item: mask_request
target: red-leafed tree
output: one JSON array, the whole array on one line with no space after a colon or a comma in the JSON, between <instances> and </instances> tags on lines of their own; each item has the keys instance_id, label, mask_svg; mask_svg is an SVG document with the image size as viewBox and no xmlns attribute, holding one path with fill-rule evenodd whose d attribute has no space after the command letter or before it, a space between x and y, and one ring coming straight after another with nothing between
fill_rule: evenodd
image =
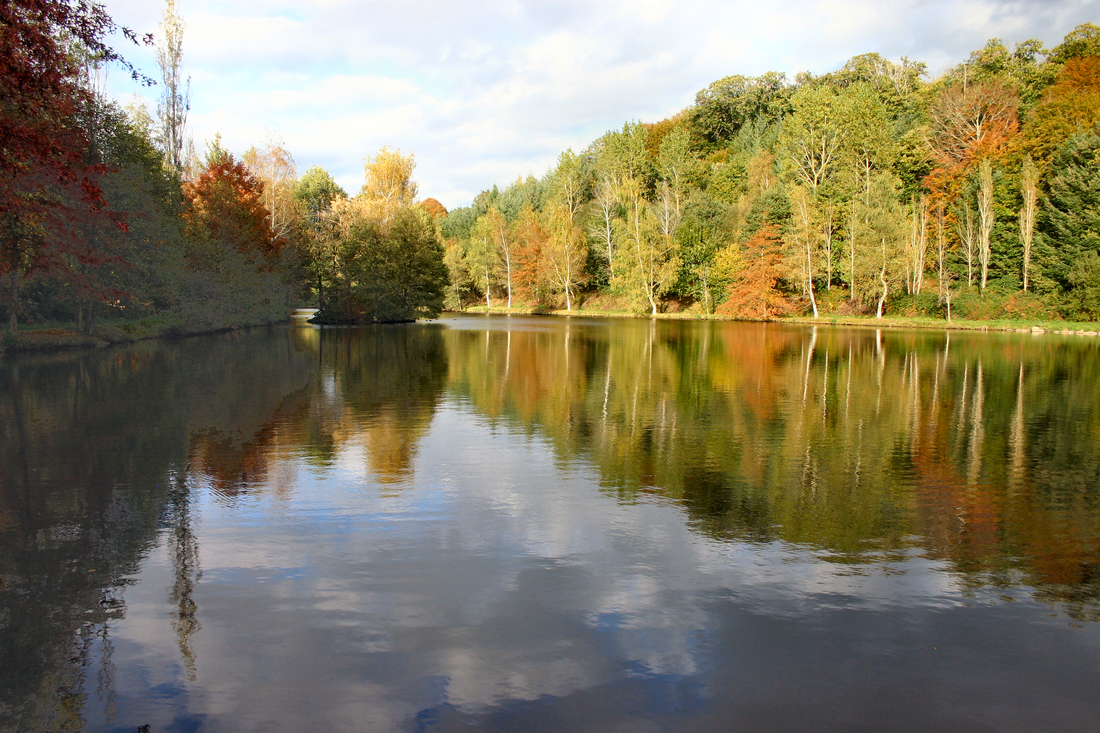
<instances>
[{"instance_id":1,"label":"red-leafed tree","mask_svg":"<svg viewBox=\"0 0 1100 733\"><path fill-rule=\"evenodd\" d=\"M252 175L248 169L215 141L207 157L206 165L195 180L184 184L183 191L188 204L184 214L189 236L196 245L191 248L191 266L206 270L213 263L206 261L211 256L216 257L217 249L201 246L203 242L224 247L232 247L261 264L271 264L279 257L280 243L271 230L269 214L263 203L263 183Z\"/></svg>"},{"instance_id":2,"label":"red-leafed tree","mask_svg":"<svg viewBox=\"0 0 1100 733\"><path fill-rule=\"evenodd\" d=\"M89 139L78 116L93 103L91 92L81 83L78 54L103 62L122 64L138 80L149 81L102 41L116 27L102 7L91 0L3 0L0 4L0 278L6 280L10 330L15 331L20 279L37 272L53 272L68 276L84 289L95 287L81 279L78 265L97 264L105 254L88 246L82 232L96 221L107 221L118 227L125 227L121 217L107 210L97 179L104 169L88 160ZM127 38L136 40L132 32L122 29Z\"/></svg>"}]
</instances>

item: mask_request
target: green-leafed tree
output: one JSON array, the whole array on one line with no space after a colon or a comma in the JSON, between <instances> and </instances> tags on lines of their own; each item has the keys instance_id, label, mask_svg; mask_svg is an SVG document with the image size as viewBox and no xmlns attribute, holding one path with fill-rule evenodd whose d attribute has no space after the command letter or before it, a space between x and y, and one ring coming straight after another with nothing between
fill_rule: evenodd
<instances>
[{"instance_id":1,"label":"green-leafed tree","mask_svg":"<svg viewBox=\"0 0 1100 733\"><path fill-rule=\"evenodd\" d=\"M1069 278L1070 271L1086 254L1100 252L1100 133L1081 133L1069 138L1053 157L1049 173L1047 194L1043 202L1040 224L1042 247L1042 266L1046 274L1065 288L1072 289L1074 285Z\"/></svg>"},{"instance_id":2,"label":"green-leafed tree","mask_svg":"<svg viewBox=\"0 0 1100 733\"><path fill-rule=\"evenodd\" d=\"M660 298L667 292L675 280L680 265L671 234L663 230L654 206L642 196L640 183L628 178L622 188L625 217L615 222L618 243L615 253L615 274L611 282L612 290L629 303L631 308L654 315L658 312Z\"/></svg>"},{"instance_id":3,"label":"green-leafed tree","mask_svg":"<svg viewBox=\"0 0 1100 733\"><path fill-rule=\"evenodd\" d=\"M448 275L443 249L430 215L420 207L409 206L397 208L388 222L361 216L354 220L335 246L338 264L337 289L331 303L318 315L321 322L362 323L403 322L435 317L442 309Z\"/></svg>"},{"instance_id":4,"label":"green-leafed tree","mask_svg":"<svg viewBox=\"0 0 1100 733\"><path fill-rule=\"evenodd\" d=\"M333 201L347 198L347 194L326 169L320 166L313 166L299 178L294 187L294 196L300 204L304 208L307 218L312 219L320 216L331 209Z\"/></svg>"},{"instance_id":5,"label":"green-leafed tree","mask_svg":"<svg viewBox=\"0 0 1100 733\"><path fill-rule=\"evenodd\" d=\"M733 139L742 128L760 119L771 121L781 120L789 111L790 97L793 90L783 73L769 72L755 78L738 75L728 76L711 84L705 89L697 93L694 106L691 113L691 125L699 144L707 149L716 149Z\"/></svg>"},{"instance_id":6,"label":"green-leafed tree","mask_svg":"<svg viewBox=\"0 0 1100 733\"><path fill-rule=\"evenodd\" d=\"M611 179L617 186L629 179L634 181L640 185L643 196L650 190L655 171L652 163L649 159L646 146L648 137L647 129L639 122L625 123L621 131L609 131L593 144L593 152L596 158L598 174Z\"/></svg>"},{"instance_id":7,"label":"green-leafed tree","mask_svg":"<svg viewBox=\"0 0 1100 733\"><path fill-rule=\"evenodd\" d=\"M701 190L694 189L684 204L682 218L675 235L681 262L681 269L676 288L681 294L690 296L703 306L704 313L712 313L724 287L724 283L716 281L714 273L715 255L726 243L727 221L729 207Z\"/></svg>"}]
</instances>

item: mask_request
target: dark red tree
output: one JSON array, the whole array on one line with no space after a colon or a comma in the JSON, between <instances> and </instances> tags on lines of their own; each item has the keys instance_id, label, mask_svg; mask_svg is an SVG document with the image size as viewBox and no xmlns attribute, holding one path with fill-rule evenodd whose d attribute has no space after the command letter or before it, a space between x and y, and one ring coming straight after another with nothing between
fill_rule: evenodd
<instances>
[{"instance_id":1,"label":"dark red tree","mask_svg":"<svg viewBox=\"0 0 1100 733\"><path fill-rule=\"evenodd\" d=\"M80 279L77 264L97 264L104 253L88 246L80 230L86 230L90 219L104 219L124 229L123 217L108 210L97 180L104 168L88 161L89 138L79 121L80 110L92 107L92 94L81 82L78 53L101 62L120 64L139 81L152 84L103 41L117 27L99 4L85 0L1 0L0 5L0 277L8 280L9 328L15 331L19 278L39 272L55 272L71 277L84 289L92 286ZM128 39L137 40L131 30L121 29Z\"/></svg>"}]
</instances>

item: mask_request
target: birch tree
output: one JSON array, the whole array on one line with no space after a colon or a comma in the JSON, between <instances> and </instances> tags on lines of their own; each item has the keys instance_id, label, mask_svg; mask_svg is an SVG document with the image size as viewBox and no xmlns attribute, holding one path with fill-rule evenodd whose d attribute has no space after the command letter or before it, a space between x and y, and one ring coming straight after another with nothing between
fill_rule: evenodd
<instances>
[{"instance_id":1,"label":"birch tree","mask_svg":"<svg viewBox=\"0 0 1100 733\"><path fill-rule=\"evenodd\" d=\"M979 165L978 207L979 211L979 258L981 270L980 288L983 294L986 288L991 257L991 236L995 222L995 213L993 205L993 175L991 162L988 157L982 159Z\"/></svg>"},{"instance_id":2,"label":"birch tree","mask_svg":"<svg viewBox=\"0 0 1100 733\"><path fill-rule=\"evenodd\" d=\"M661 178L666 182L677 217L682 213L682 207L690 181L694 174L698 164L690 149L690 134L685 126L680 125L676 127L661 140L658 155L658 167Z\"/></svg>"},{"instance_id":3,"label":"birch tree","mask_svg":"<svg viewBox=\"0 0 1100 733\"><path fill-rule=\"evenodd\" d=\"M799 248L806 260L801 267L808 278L804 284L816 318L818 314L813 282L813 255L819 243L826 243L826 270L831 281L832 246L835 229L835 206L827 199L827 186L837 167L844 134L840 121L839 104L836 93L831 87L805 87L792 97L794 113L785 124L780 141L785 152L787 165L802 192L793 197L800 223ZM813 236L807 228L812 220L815 224L818 233Z\"/></svg>"},{"instance_id":4,"label":"birch tree","mask_svg":"<svg viewBox=\"0 0 1100 733\"><path fill-rule=\"evenodd\" d=\"M613 182L609 176L603 176L597 185L593 205L593 210L588 229L589 235L596 244L602 257L606 258L608 265L608 275L609 281L615 278L615 223L620 207L619 195Z\"/></svg>"},{"instance_id":5,"label":"birch tree","mask_svg":"<svg viewBox=\"0 0 1100 733\"><path fill-rule=\"evenodd\" d=\"M263 183L263 202L268 211L271 230L276 239L286 240L300 217L300 208L295 196L297 170L293 155L283 147L283 140L271 135L262 148L251 147L242 157L242 161L254 176Z\"/></svg>"},{"instance_id":6,"label":"birch tree","mask_svg":"<svg viewBox=\"0 0 1100 733\"><path fill-rule=\"evenodd\" d=\"M494 204L484 216L486 227L498 253L499 260L504 265L507 297L507 307L511 309L513 302L513 270L515 262L516 244L510 226L501 213Z\"/></svg>"},{"instance_id":7,"label":"birch tree","mask_svg":"<svg viewBox=\"0 0 1100 733\"><path fill-rule=\"evenodd\" d=\"M574 153L570 148L559 155L558 163L552 175L552 191L559 201L568 208L571 218L575 221L585 201L590 186L589 179L589 174L585 167L584 159Z\"/></svg>"},{"instance_id":8,"label":"birch tree","mask_svg":"<svg viewBox=\"0 0 1100 733\"><path fill-rule=\"evenodd\" d=\"M576 226L573 215L568 202L558 201L549 206L545 217L549 234L543 252L543 270L551 291L564 295L567 310L571 310L576 290L586 279L584 268L586 250L583 230Z\"/></svg>"},{"instance_id":9,"label":"birch tree","mask_svg":"<svg viewBox=\"0 0 1100 733\"><path fill-rule=\"evenodd\" d=\"M804 186L793 186L791 193L791 199L795 214L796 224L793 240L794 248L793 259L797 263L794 269L801 273L801 285L810 302L815 319L819 313L813 286L814 271L813 264L813 255L816 248L818 234L812 202L812 193Z\"/></svg>"},{"instance_id":10,"label":"birch tree","mask_svg":"<svg viewBox=\"0 0 1100 733\"><path fill-rule=\"evenodd\" d=\"M927 236L928 220L927 198L923 195L919 198L915 196L911 198L910 213L910 230L906 245L905 259L906 269L906 290L911 295L919 294L922 290L928 246Z\"/></svg>"},{"instance_id":11,"label":"birch tree","mask_svg":"<svg viewBox=\"0 0 1100 733\"><path fill-rule=\"evenodd\" d=\"M483 289L487 309L492 307L491 290L496 283L500 265L499 251L494 240L494 234L493 229L487 217L483 216L477 219L468 242L464 260L467 270L473 278L477 286Z\"/></svg>"},{"instance_id":12,"label":"birch tree","mask_svg":"<svg viewBox=\"0 0 1100 733\"><path fill-rule=\"evenodd\" d=\"M616 274L611 288L636 306L646 307L653 316L658 313L658 298L665 293L674 281L680 264L674 253L675 243L671 236L666 236L663 232L651 204L642 196L640 184L635 179L626 179L623 186L626 218L615 222L620 245L616 254Z\"/></svg>"},{"instance_id":13,"label":"birch tree","mask_svg":"<svg viewBox=\"0 0 1100 733\"><path fill-rule=\"evenodd\" d=\"M378 202L386 209L410 205L415 202L418 191L418 185L413 178L413 172L415 168L415 156L411 153L403 154L400 149L391 150L384 145L375 156L369 157L365 160L365 181L360 193L360 197Z\"/></svg>"},{"instance_id":14,"label":"birch tree","mask_svg":"<svg viewBox=\"0 0 1100 733\"><path fill-rule=\"evenodd\" d=\"M955 214L955 222L956 234L961 244L963 257L967 267L967 288L973 288L975 262L977 255L977 225L970 195L964 194L961 204L956 207Z\"/></svg>"}]
</instances>

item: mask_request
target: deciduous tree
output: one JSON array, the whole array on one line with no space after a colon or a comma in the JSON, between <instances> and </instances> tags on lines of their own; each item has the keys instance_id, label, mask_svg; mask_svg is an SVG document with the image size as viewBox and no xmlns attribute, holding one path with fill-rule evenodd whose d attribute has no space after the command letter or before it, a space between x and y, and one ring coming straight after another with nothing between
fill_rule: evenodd
<instances>
[{"instance_id":1,"label":"deciduous tree","mask_svg":"<svg viewBox=\"0 0 1100 733\"><path fill-rule=\"evenodd\" d=\"M186 182L183 189L187 204L184 216L191 239L197 243L207 240L223 248L233 247L241 252L257 258L257 264L271 263L278 256L281 245L271 230L269 213L263 203L263 184L240 162L220 145L220 139L216 138L209 148L204 167L194 181ZM209 258L218 256L217 250L196 244L191 253L192 264L206 270L210 265Z\"/></svg>"},{"instance_id":2,"label":"deciduous tree","mask_svg":"<svg viewBox=\"0 0 1100 733\"><path fill-rule=\"evenodd\" d=\"M1100 56L1088 56L1083 58L1072 58L1065 64L1055 84L1048 88L1042 100L1030 113L1024 127L1022 147L1044 168L1049 165L1055 153L1065 140L1080 131L1095 130L1100 124Z\"/></svg>"},{"instance_id":3,"label":"deciduous tree","mask_svg":"<svg viewBox=\"0 0 1100 733\"><path fill-rule=\"evenodd\" d=\"M626 179L622 187L625 215L623 220L616 221L617 235L620 243L615 254L616 258L615 276L611 287L636 308L645 309L655 315L658 311L658 300L673 283L679 266L679 260L674 251L674 242L671 237L663 234L651 205L642 195L640 183L633 179Z\"/></svg>"},{"instance_id":4,"label":"deciduous tree","mask_svg":"<svg viewBox=\"0 0 1100 733\"><path fill-rule=\"evenodd\" d=\"M8 280L9 328L15 331L19 306L19 280L36 272L55 272L76 276L72 263L94 263L101 254L89 249L72 223L79 219L108 217L121 227L121 218L108 212L97 178L104 168L87 163L88 136L77 120L78 112L92 102L92 94L81 82L79 59L71 50L79 48L85 58L121 65L137 80L151 84L103 40L117 28L100 3L57 0L9 0L0 4L0 276ZM131 30L121 29L130 40L138 40Z\"/></svg>"},{"instance_id":5,"label":"deciduous tree","mask_svg":"<svg viewBox=\"0 0 1100 733\"><path fill-rule=\"evenodd\" d=\"M740 264L727 288L727 296L716 312L739 318L756 318L767 320L786 311L789 305L777 286L782 273L782 245L776 226L766 223L746 242L739 258Z\"/></svg>"},{"instance_id":6,"label":"deciduous tree","mask_svg":"<svg viewBox=\"0 0 1100 733\"><path fill-rule=\"evenodd\" d=\"M957 84L944 90L930 109L931 125L930 141L936 167L928 177L926 184L934 194L947 200L953 200L971 172L976 168L982 159L999 155L1017 131L1019 99L1014 89L996 80L967 85Z\"/></svg>"},{"instance_id":7,"label":"deciduous tree","mask_svg":"<svg viewBox=\"0 0 1100 733\"><path fill-rule=\"evenodd\" d=\"M376 216L381 218L393 213L398 207L410 205L415 202L418 190L418 186L413 177L415 166L415 156L411 153L405 155L399 150L391 150L384 146L375 156L366 158L365 171L365 182L358 196L374 208L378 210Z\"/></svg>"},{"instance_id":8,"label":"deciduous tree","mask_svg":"<svg viewBox=\"0 0 1100 733\"><path fill-rule=\"evenodd\" d=\"M187 150L189 140L186 128L191 98L190 77L184 78L182 67L182 41L185 28L182 18L177 14L175 0L165 0L165 7L160 28L161 37L156 50L156 59L161 72L162 86L157 112L160 129L159 134L167 168L176 175L182 175L190 157Z\"/></svg>"},{"instance_id":9,"label":"deciduous tree","mask_svg":"<svg viewBox=\"0 0 1100 733\"><path fill-rule=\"evenodd\" d=\"M560 200L549 205L545 213L546 227L549 235L546 240L542 255L542 269L551 292L564 296L567 311L571 310L577 288L587 280L584 265L586 257L585 239L583 230L576 225L568 203Z\"/></svg>"},{"instance_id":10,"label":"deciduous tree","mask_svg":"<svg viewBox=\"0 0 1100 733\"><path fill-rule=\"evenodd\" d=\"M979 216L978 241L978 250L981 267L980 287L983 294L987 285L989 269L991 258L991 237L995 221L996 214L993 201L994 189L992 163L988 157L982 159L979 166L978 211Z\"/></svg>"},{"instance_id":11,"label":"deciduous tree","mask_svg":"<svg viewBox=\"0 0 1100 733\"><path fill-rule=\"evenodd\" d=\"M289 239L304 214L295 195L297 172L296 164L292 155L285 147L281 139L271 135L261 148L251 147L242 157L242 161L252 174L263 186L262 200L269 215L269 225L274 237L284 243Z\"/></svg>"}]
</instances>

